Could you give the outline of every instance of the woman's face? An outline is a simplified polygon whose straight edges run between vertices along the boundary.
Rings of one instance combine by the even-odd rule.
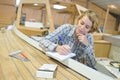
[[[81,34],[85,35],[90,31],[92,27],[92,23],[88,17],[89,16],[83,16],[78,22],[78,24],[76,30],[76,36],[79,36]]]

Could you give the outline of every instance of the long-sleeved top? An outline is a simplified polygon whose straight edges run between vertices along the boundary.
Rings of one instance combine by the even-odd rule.
[[[71,52],[76,54],[76,56],[72,58],[80,62],[83,62],[84,59],[86,63],[89,67],[95,68],[94,67],[96,63],[94,52],[93,45],[93,38],[88,32],[87,37],[87,38],[89,42],[89,44],[90,45],[86,46],[82,43],[77,40],[79,39],[76,39],[75,34],[75,32],[76,26],[68,24],[65,24],[63,25],[58,28],[53,32],[48,35],[47,36],[40,39],[40,46],[45,48],[46,49],[50,51],[55,51],[55,48],[59,45],[58,42],[60,36],[62,39],[62,43],[70,46],[71,48]]]

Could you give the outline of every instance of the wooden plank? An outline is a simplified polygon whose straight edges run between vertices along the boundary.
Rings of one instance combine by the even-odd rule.
[[[22,41],[20,40],[21,42],[20,43],[18,39],[14,38],[14,36],[11,35],[10,37],[12,38],[13,41],[14,42],[16,43],[16,45],[14,45],[14,48],[18,48],[24,51],[24,54],[30,59],[30,62],[22,62],[22,63],[29,73],[31,74],[32,77],[33,77],[33,79],[36,79],[36,80],[45,80],[40,78],[37,78],[35,77],[35,73],[37,70],[38,69],[39,63],[37,61],[35,61],[35,58],[32,57],[32,55],[29,55],[29,52],[26,49],[27,46],[22,46],[25,45],[25,43],[22,43]],[[31,50],[29,46],[29,50]],[[23,44],[23,45],[20,45]],[[16,64],[18,64],[16,63]],[[19,42],[19,43],[18,42]],[[29,80],[29,79],[28,80]]]
[[[47,29],[43,29],[37,28],[33,28],[22,26],[20,25],[18,29],[23,33],[28,36],[37,35],[42,36],[46,35],[43,33],[49,30]]]
[[[15,59],[14,58],[15,63],[17,66],[20,72],[25,80],[35,80],[33,76],[32,77],[31,72],[29,72],[25,66],[22,61]],[[29,67],[30,67],[30,66],[29,65]]]
[[[0,43],[1,45],[0,46],[1,48],[0,48],[1,54],[0,54],[1,58],[0,58],[0,63],[2,64],[0,65],[0,69],[2,69],[0,70],[1,72],[0,76],[2,76],[1,78],[6,79],[6,80],[22,80],[21,76],[19,74],[14,64],[9,56],[8,56],[8,50],[7,47],[9,47],[6,44],[7,39],[5,39],[5,37],[3,35],[5,35],[5,33],[1,35],[0,35],[0,39],[1,40]],[[2,40],[1,38],[3,38]],[[2,47],[1,46],[2,46]],[[1,79],[0,79],[1,80]]]
[[[107,21],[110,8],[111,7],[107,7],[107,10],[104,23],[104,27],[103,32],[105,33]]]
[[[46,9],[47,13],[47,17],[49,22],[48,22],[50,25],[50,29],[49,29],[52,33],[55,29],[54,26],[54,22],[52,17],[52,13],[50,8],[50,4],[49,0],[46,0],[46,7],[47,11]]]
[[[5,78],[3,74],[3,71],[1,65],[1,61],[0,64],[0,74],[1,72],[0,76],[0,80],[5,80]]]
[[[25,66],[24,62],[21,61],[13,58],[14,62],[15,60],[15,64],[16,64],[18,69],[22,75],[25,80],[34,80],[35,78],[32,74],[32,73],[34,70],[33,66],[29,65],[28,65],[30,69],[30,70]],[[10,41],[8,42],[11,42],[11,47],[16,50],[18,50],[20,44],[17,43],[17,39],[16,41],[15,38],[13,36],[8,34],[9,38],[13,38],[8,40]],[[29,63],[31,62],[27,62],[25,63]],[[14,44],[15,43],[17,44]],[[31,70],[33,71],[30,71]]]
[[[1,64],[2,70],[5,80],[23,80],[20,75],[17,71],[15,66],[11,61],[7,61]]]
[[[85,80],[90,80],[88,79],[84,76],[83,76],[80,74],[79,74],[72,70],[68,68],[67,67],[67,71],[68,71],[72,74],[80,79]],[[80,75],[81,75],[81,76],[80,77]]]
[[[21,45],[20,45],[21,44],[22,44],[21,41],[20,44],[18,43],[16,43],[18,44],[13,47],[17,47],[16,46],[18,47],[25,52],[22,52],[31,60],[28,62],[23,62],[23,63],[25,67],[30,73],[33,77],[33,78],[37,80],[42,80],[39,78],[36,79],[35,74],[37,70],[39,67],[38,68],[39,64],[35,59],[35,58],[32,57],[32,55],[30,55],[28,51],[26,49],[27,46],[24,47],[22,46],[26,44]],[[16,39],[13,39],[14,42],[16,42]],[[30,48],[29,46],[29,50],[32,50]],[[14,37],[12,36],[11,36],[12,38]],[[44,79],[43,78],[43,80],[44,80]]]

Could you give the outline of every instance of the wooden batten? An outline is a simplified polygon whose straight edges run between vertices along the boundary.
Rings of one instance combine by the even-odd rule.
[[[17,28],[19,29],[19,30],[26,35],[29,36],[35,35],[40,36],[44,36],[45,35],[44,32],[49,30],[47,29],[43,29],[35,28],[31,28],[23,26],[21,26]]]
[[[50,3],[49,0],[46,0],[46,6],[47,12],[48,20],[50,24],[50,29],[49,29],[51,32],[55,30],[54,25],[54,24],[51,11],[50,7]]]

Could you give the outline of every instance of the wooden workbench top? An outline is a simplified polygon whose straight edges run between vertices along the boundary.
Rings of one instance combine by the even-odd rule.
[[[5,33],[0,32],[0,80],[89,80],[87,79],[81,75],[77,73],[60,63],[48,57],[43,53],[38,50],[27,43],[19,38],[14,32],[10,31],[6,31]],[[54,78],[50,79],[40,78],[36,78],[36,76],[35,75],[38,68],[44,64],[58,64],[56,76]],[[27,62],[19,60],[15,58],[9,56],[10,53],[13,52],[17,51],[19,50],[23,50],[25,55],[31,60]]]

